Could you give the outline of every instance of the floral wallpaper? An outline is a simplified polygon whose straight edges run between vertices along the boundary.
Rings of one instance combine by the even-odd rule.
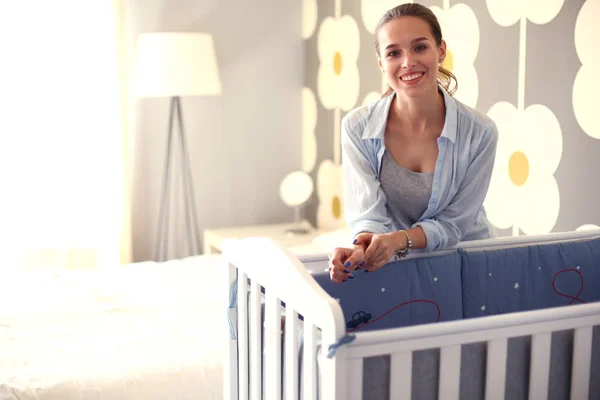
[[[599,109],[600,80],[595,73],[600,69],[600,28],[593,18],[600,15],[600,0],[465,0],[461,2],[446,0],[422,0],[421,4],[430,7],[440,22],[449,52],[443,65],[458,77],[457,99],[486,113],[497,123],[499,130],[498,150],[490,189],[484,204],[490,220],[500,235],[538,234],[591,228],[600,226],[598,174],[600,170],[600,119],[594,117]],[[350,110],[377,99],[386,88],[386,83],[377,67],[374,46],[374,27],[384,12],[402,2],[386,0],[303,0],[302,33],[306,54],[305,86],[302,93],[303,133],[302,149],[304,170],[316,181],[316,192],[307,210],[307,218],[318,228],[329,230],[347,228],[343,213],[343,200],[340,146],[340,125],[342,117]]]

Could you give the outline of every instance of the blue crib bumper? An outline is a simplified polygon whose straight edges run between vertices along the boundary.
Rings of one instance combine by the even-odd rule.
[[[375,330],[440,322],[600,301],[600,238],[588,238],[576,240],[541,244],[520,245],[515,247],[458,249],[446,254],[397,261],[372,274],[355,273],[356,278],[341,284],[332,283],[327,272],[313,274],[314,278],[329,294],[340,302],[346,320],[348,333],[360,330]]]

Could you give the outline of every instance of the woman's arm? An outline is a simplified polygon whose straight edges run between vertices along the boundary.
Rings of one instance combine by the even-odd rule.
[[[369,153],[373,150],[368,148],[366,142],[362,137],[363,129],[359,114],[355,112],[343,117],[341,127],[342,162],[344,185],[344,213],[350,229],[354,237],[361,232],[386,233],[391,232],[391,221],[387,214],[386,199],[370,160],[374,156]]]
[[[486,130],[478,144],[474,156],[469,165],[457,192],[447,207],[433,218],[414,223],[413,228],[421,227],[427,239],[425,247],[426,251],[432,251],[456,245],[462,239],[464,232],[474,224],[484,201],[488,190],[494,165],[498,136],[497,126],[493,122]]]

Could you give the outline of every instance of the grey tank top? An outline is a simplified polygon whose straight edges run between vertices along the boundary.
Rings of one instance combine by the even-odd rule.
[[[395,230],[408,229],[421,218],[427,208],[431,195],[434,172],[428,172],[424,173],[412,171],[399,166],[387,150],[385,150],[382,161],[380,177],[380,183],[387,200],[387,211]]]

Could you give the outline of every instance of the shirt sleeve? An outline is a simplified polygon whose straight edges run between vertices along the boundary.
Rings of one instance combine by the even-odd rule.
[[[428,219],[416,223],[412,226],[421,226],[425,233],[427,240],[427,244],[424,250],[428,252],[454,246],[461,240],[465,231],[474,224],[482,206],[488,190],[493,169],[497,145],[498,133],[496,125],[493,124],[487,129],[478,145],[478,149],[468,167],[465,175],[456,194],[446,208],[434,218]]]
[[[385,193],[384,194],[372,165],[369,161],[369,152],[366,141],[362,139],[359,127],[352,127],[346,115],[342,121],[341,127],[342,163],[344,186],[344,213],[349,226],[354,237],[361,232],[368,232],[381,234],[391,232],[391,221],[387,214]]]

